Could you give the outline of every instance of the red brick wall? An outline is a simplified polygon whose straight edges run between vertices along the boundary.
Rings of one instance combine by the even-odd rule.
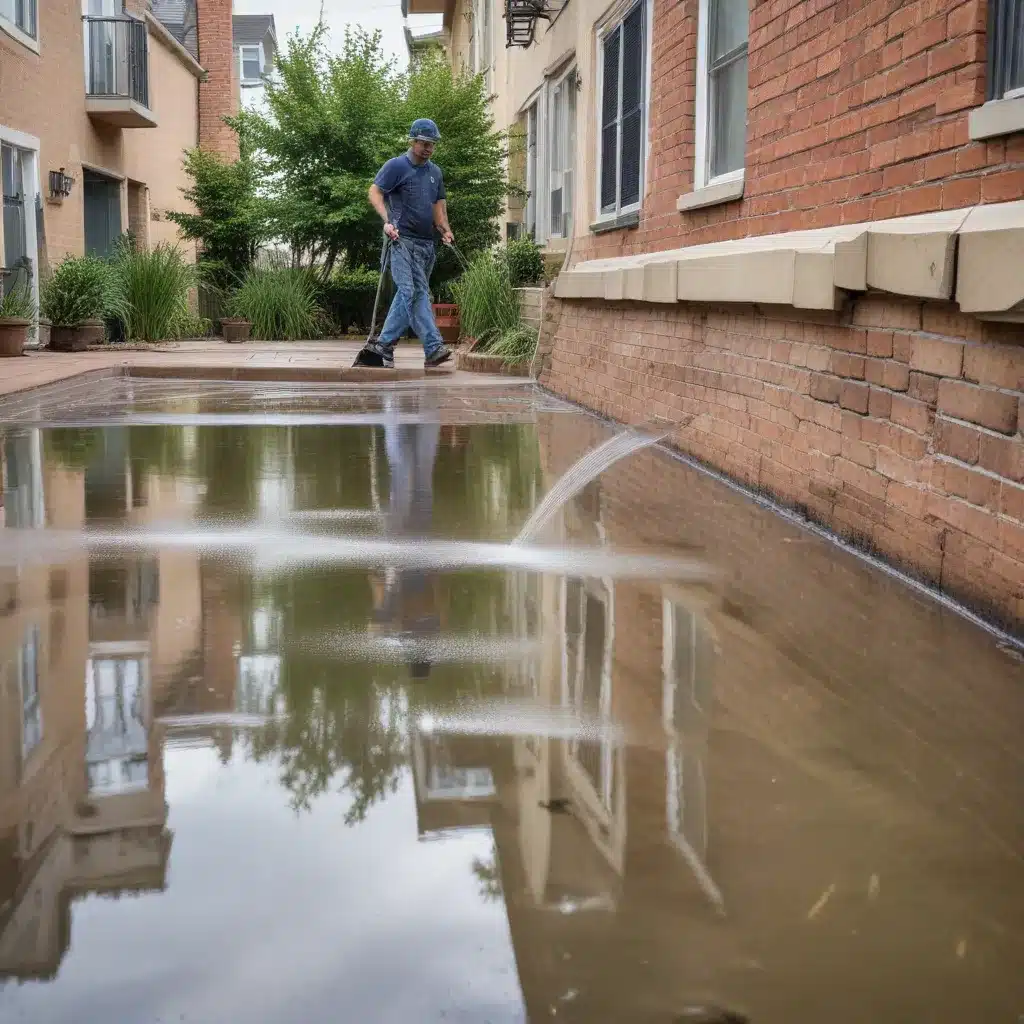
[[[698,0],[655,0],[650,145],[646,195],[639,228],[587,236],[575,245],[576,260],[893,217],[1024,197],[1024,135],[973,144],[968,137],[968,111],[984,101],[987,2],[975,0],[751,0],[748,115],[744,200],[681,215],[675,200],[693,188]]]
[[[634,424],[657,414],[679,424],[671,438],[682,450],[801,511],[819,523],[898,564],[995,619],[1019,627],[1024,621],[1024,451],[1018,414],[1024,385],[1024,352],[1016,325],[984,325],[944,305],[868,296],[836,314],[682,304],[657,308],[627,303],[551,303],[553,342],[545,355],[541,384],[605,415]]]
[[[197,0],[199,60],[208,73],[207,81],[200,86],[199,113],[199,143],[202,148],[217,152],[232,160],[238,158],[238,143],[236,134],[224,123],[223,118],[238,112],[238,95],[232,39],[232,0]]]

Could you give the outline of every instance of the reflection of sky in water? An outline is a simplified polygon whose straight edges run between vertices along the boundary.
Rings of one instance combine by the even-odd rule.
[[[344,826],[347,796],[331,793],[314,802],[311,814],[294,815],[276,781],[281,766],[235,760],[223,768],[210,749],[166,750],[167,795],[174,841],[169,892],[115,901],[92,897],[73,906],[73,941],[56,983],[0,989],[0,1017],[37,1022],[115,1021],[136,1024],[180,1019],[205,1022],[358,1021],[402,1024],[436,1020],[516,1022],[526,1020],[503,904],[484,901],[471,865],[492,852],[489,831],[470,831],[430,843],[418,842],[412,778],[406,771],[395,796],[371,809],[361,826]]]

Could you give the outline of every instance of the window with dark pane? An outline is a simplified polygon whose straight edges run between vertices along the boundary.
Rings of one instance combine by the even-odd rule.
[[[708,111],[708,177],[712,179],[743,168],[745,151],[747,95],[749,13],[748,0],[709,0],[708,51],[709,102]]]
[[[603,51],[603,71],[601,149],[601,182],[600,191],[602,212],[612,212],[616,210],[618,160],[619,80],[621,28],[616,28],[605,40]]]
[[[257,81],[261,78],[260,48],[257,46],[247,46],[241,47],[242,69],[242,81]]]
[[[989,9],[987,99],[996,100],[1024,95],[1024,0],[990,0]]]
[[[37,0],[0,0],[0,19],[6,21],[33,39],[37,38]]]
[[[646,38],[645,7],[643,1],[631,7],[619,25],[606,36],[603,47],[603,74],[601,132],[601,213],[615,213],[638,204],[642,197],[644,160],[646,81]]]
[[[642,5],[636,5],[623,22],[621,85],[620,209],[640,202],[643,158],[643,126],[645,81],[644,50],[644,21]]]

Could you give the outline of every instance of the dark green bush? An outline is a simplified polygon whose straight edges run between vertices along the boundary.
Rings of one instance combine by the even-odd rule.
[[[510,241],[498,251],[498,258],[507,268],[509,278],[514,288],[535,286],[544,280],[545,270],[543,254],[539,245],[529,236],[523,237]]]
[[[334,328],[340,335],[351,330],[366,334],[370,327],[379,278],[379,271],[371,268],[356,268],[336,272],[321,288],[321,303]],[[377,327],[381,327],[387,312],[386,304],[391,294],[390,281],[387,281],[382,295]]]
[[[240,288],[233,294],[227,304],[227,315],[248,320],[252,325],[252,337],[257,340],[302,340],[322,337],[325,325],[323,311],[318,300],[318,289],[314,273],[306,269],[256,269],[249,272]]]
[[[116,272],[109,262],[90,256],[68,256],[55,267],[51,275],[43,282],[40,299],[41,315],[57,327],[77,328],[88,320],[119,316],[122,312]]]

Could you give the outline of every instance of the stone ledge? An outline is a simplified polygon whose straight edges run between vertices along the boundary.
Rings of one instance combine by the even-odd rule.
[[[1000,137],[1018,132],[1024,132],[1024,95],[1012,98],[990,101],[971,111],[969,118],[969,136],[974,141]]]
[[[501,356],[490,355],[483,353],[457,351],[455,357],[456,369],[470,372],[481,373],[511,377],[529,377],[530,369],[530,362],[525,362],[507,365]]]
[[[736,201],[742,198],[744,193],[744,178],[737,179],[696,189],[679,197],[676,204],[678,212],[686,212]]]
[[[554,291],[557,298],[660,303],[689,302],[763,303],[813,310],[837,309],[845,293],[875,290],[913,298],[939,300],[957,298],[963,311],[982,317],[1024,319],[1024,275],[1018,271],[1024,263],[1024,202],[1014,202],[798,232],[751,237],[672,250],[582,262],[558,275]]]

